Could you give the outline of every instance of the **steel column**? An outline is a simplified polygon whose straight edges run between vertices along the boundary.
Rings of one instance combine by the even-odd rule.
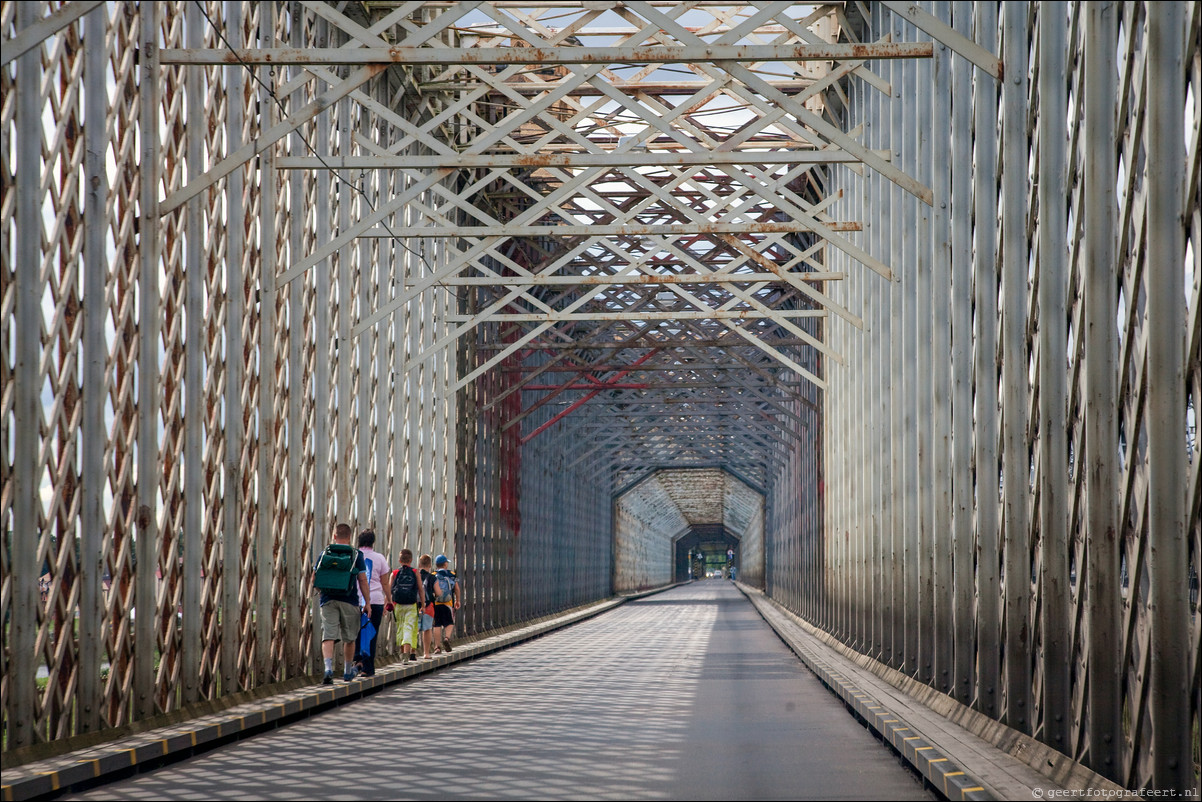
[[[956,100],[952,95],[951,52],[945,44],[936,41],[932,62],[932,102],[930,163],[933,169],[932,188],[935,202],[931,208],[931,326],[932,436],[931,443],[933,514],[932,544],[933,666],[931,677],[934,688],[950,695],[954,689],[952,659],[954,647],[952,572],[955,544],[952,526],[951,416],[952,391],[951,370],[948,357],[951,353],[952,278],[951,223],[951,161],[943,156],[951,152],[952,144],[950,112]],[[940,1],[932,10],[935,19],[946,26],[950,22],[951,5]]]
[[[88,91],[85,95],[85,170],[86,178],[83,304],[84,308],[81,475],[80,544],[79,667],[79,732],[92,732],[101,728],[102,697],[101,668],[103,649],[102,618],[106,600],[102,582],[104,572],[105,488],[107,480],[105,449],[108,438],[104,417],[108,347],[104,331],[108,312],[107,288],[110,266],[105,247],[106,221],[105,209],[109,192],[106,164],[108,92]],[[105,43],[106,11],[102,9],[85,17],[84,56],[84,78],[91,87],[104,86],[107,50]]]
[[[1071,754],[1071,704],[1070,665],[1071,653],[1068,514],[1067,400],[1066,358],[1068,318],[1066,296],[1068,254],[1065,238],[1067,207],[1064,188],[1068,186],[1065,122],[1068,110],[1066,82],[1067,10],[1062,2],[1041,2],[1038,9],[1039,63],[1039,101],[1038,259],[1039,373],[1039,501],[1041,626],[1042,642],[1042,740],[1062,753]]]
[[[305,454],[304,427],[306,384],[303,378],[304,362],[305,280],[290,283],[286,303],[287,325],[287,395],[286,514],[283,535],[283,554],[276,554],[277,566],[282,568],[281,627],[285,644],[283,676],[294,676],[301,672],[308,656],[301,654],[300,644],[302,612],[301,579],[298,575],[300,551],[305,520],[305,485],[302,462]],[[289,257],[292,261],[303,249],[304,211],[307,206],[303,173],[289,174],[289,191],[287,228]],[[289,40],[299,45],[303,40],[304,14],[299,6],[292,6],[288,28]],[[289,138],[291,152],[298,153],[304,149],[299,130],[294,130]],[[289,101],[289,111],[304,103],[304,88],[292,91]],[[292,82],[297,84],[303,73],[302,69],[293,67]]]
[[[925,684],[932,684],[934,679],[936,635],[935,628],[935,592],[933,571],[936,545],[934,476],[935,471],[933,410],[935,406],[933,378],[933,295],[937,291],[933,276],[932,229],[933,208],[920,203],[916,211],[914,272],[915,276],[915,348],[913,352],[916,387],[916,491],[917,547],[916,554],[918,651],[915,664],[916,678]],[[929,185],[933,169],[932,93],[933,79],[931,63],[925,61],[915,64],[914,90],[915,126],[912,130],[915,157],[914,174],[921,183]]]
[[[203,532],[204,423],[207,416],[203,408],[204,363],[204,312],[205,272],[203,240],[206,227],[200,196],[194,196],[185,204],[185,327],[183,489],[184,515],[182,539],[183,566],[181,670],[182,674],[182,701],[186,704],[198,701],[201,658],[201,599]],[[203,67],[187,67],[185,76],[187,121],[186,140],[186,161],[190,181],[201,174],[206,125],[202,124],[205,78]],[[185,34],[189,49],[203,45],[204,20],[195,4],[185,7]]]
[[[1185,177],[1179,167],[1184,162],[1185,148],[1181,111],[1185,96],[1184,40],[1186,4],[1152,3],[1148,5],[1147,150],[1147,259],[1145,278],[1147,304],[1148,550],[1151,671],[1149,705],[1151,721],[1152,788],[1163,791],[1198,791],[1193,766],[1195,752],[1189,738],[1191,694],[1189,645],[1191,616],[1188,583],[1189,547],[1185,529],[1185,500],[1188,496],[1186,450],[1183,446],[1181,422],[1185,419],[1184,337],[1185,297],[1182,288],[1185,253],[1183,231]]]
[[[352,417],[355,413],[351,371],[355,342],[350,335],[354,320],[354,305],[352,301],[352,246],[349,240],[336,249],[337,329],[336,362],[336,427],[335,440],[337,447],[334,462],[335,506],[333,523],[353,523],[356,508],[351,502],[357,495],[351,483],[355,452],[352,436]],[[339,184],[337,198],[337,231],[339,236],[351,226],[351,209],[355,194],[353,185],[348,182]],[[344,152],[349,148],[351,139],[350,106],[343,103],[338,109],[337,126],[339,151]],[[328,537],[332,529],[321,534]]]
[[[1006,702],[1003,722],[1023,733],[1031,733],[1031,673],[1032,635],[1030,627],[1031,565],[1028,523],[1028,507],[1030,460],[1028,445],[1027,410],[1028,363],[1027,328],[1028,251],[1026,238],[1028,141],[1027,134],[1027,5],[1009,2],[1002,6],[1004,64],[1008,67],[1003,85],[1002,170],[1002,301],[1001,318],[1003,357],[1002,381],[1003,389],[1002,411],[1004,539],[1005,657],[1004,661]]]
[[[919,403],[919,385],[923,374],[919,366],[918,303],[919,205],[914,199],[893,194],[893,210],[900,210],[903,216],[902,235],[903,263],[909,267],[902,279],[904,296],[902,317],[903,339],[904,417],[900,425],[904,435],[902,476],[904,476],[905,524],[903,565],[905,573],[905,641],[901,671],[910,676],[917,676],[919,671],[919,621],[921,610],[919,602],[920,528],[920,493],[918,417],[921,413]],[[917,100],[904,101],[899,90],[899,102],[903,110],[902,134],[896,145],[900,152],[902,169],[914,170],[917,148],[903,147],[903,143],[909,142],[918,125]],[[917,64],[903,61],[901,80],[896,82],[900,87],[918,83]]]
[[[258,478],[256,491],[255,572],[255,664],[256,684],[276,678],[272,647],[274,627],[273,614],[274,582],[273,571],[278,521],[276,488],[278,480],[276,466],[279,449],[279,423],[277,419],[278,367],[277,343],[278,329],[278,293],[276,279],[278,264],[278,235],[276,210],[280,199],[274,162],[276,147],[264,151],[258,172],[262,213],[260,217],[257,336],[259,353],[258,364],[257,456]],[[277,22],[275,4],[266,4],[259,8],[261,37],[274,42]],[[267,125],[276,117],[276,107],[270,84],[264,84],[257,97]],[[228,615],[237,589],[232,577],[227,577],[223,582],[223,615]],[[234,668],[223,652],[222,669],[223,684],[233,683]],[[228,543],[222,546],[223,563],[235,556]]]
[[[903,669],[907,647],[907,574],[906,569],[908,509],[906,431],[908,397],[906,386],[906,368],[904,294],[902,283],[907,277],[900,275],[889,283],[889,307],[886,319],[890,321],[888,370],[889,376],[888,416],[890,453],[888,462],[891,542],[891,634],[892,652],[890,664],[893,668]],[[893,162],[901,163],[905,129],[901,86],[906,63],[894,61],[888,65],[890,82],[889,109],[889,145]],[[881,202],[889,204],[889,222],[890,264],[905,265],[903,243],[906,236],[904,218],[905,201],[900,188],[890,184],[883,188]],[[900,16],[890,14],[890,35],[894,41],[900,38],[902,28]]]
[[[1117,492],[1118,467],[1114,458],[1119,438],[1118,415],[1118,337],[1115,325],[1121,268],[1116,259],[1117,224],[1115,103],[1118,8],[1114,2],[1093,2],[1084,10],[1085,68],[1084,120],[1085,188],[1084,226],[1091,234],[1084,242],[1084,304],[1085,443],[1079,469],[1085,471],[1087,548],[1086,569],[1086,620],[1088,624],[1089,720],[1087,766],[1114,781],[1121,781],[1122,750],[1121,727],[1121,665],[1122,661],[1121,596],[1114,590],[1120,586],[1120,549]]]
[[[337,461],[338,448],[332,448],[331,360],[337,358],[331,348],[331,313],[333,302],[331,287],[332,259],[327,257],[315,270],[315,299],[313,312],[314,378],[313,448],[314,456],[313,489],[313,524],[308,530],[311,562],[315,563],[328,533],[332,533],[335,520],[332,516],[339,508],[338,501],[331,492],[331,480],[336,483],[342,467]],[[332,177],[330,171],[319,171],[312,178],[315,184],[316,211],[313,226],[316,242],[330,241],[335,199],[331,191]],[[313,147],[329,158],[334,145],[330,110],[324,110],[316,116]],[[333,35],[324,19],[318,22],[319,45],[332,45]],[[307,584],[307,565],[300,565],[301,575],[297,577],[303,588]],[[320,95],[328,85],[318,78],[316,89]],[[342,178],[335,174],[340,194],[346,190]],[[313,605],[302,595],[299,603]],[[312,661],[316,663],[317,650],[312,649]],[[384,643],[384,633],[380,632],[380,644]],[[381,543],[378,550],[385,551]]]
[[[888,512],[891,500],[888,490],[888,403],[887,350],[889,342],[887,305],[892,282],[869,279],[872,301],[871,336],[872,358],[866,367],[870,370],[873,390],[870,396],[869,414],[873,425],[870,443],[872,457],[869,478],[872,488],[873,535],[872,539],[873,595],[871,610],[873,625],[872,655],[886,664],[890,658],[889,632],[891,603],[889,592],[888,545],[891,532]],[[872,237],[871,252],[884,259],[888,251],[887,229],[888,211],[884,202],[885,188],[883,177],[873,173],[866,177],[870,186],[869,197],[871,215],[864,216]],[[870,89],[871,104],[868,133],[872,147],[881,148],[888,145],[885,119],[886,100],[882,91]],[[873,38],[880,38],[884,34],[889,12],[882,7],[875,11],[872,29]],[[883,71],[884,62],[877,66]]]
[[[974,255],[973,262],[976,329],[974,342],[976,506],[977,551],[976,620],[978,634],[976,708],[993,718],[1001,717],[1000,625],[1001,619],[1000,531],[998,488],[1000,481],[997,449],[998,439],[999,370],[997,344],[998,297],[997,246],[998,183],[997,164],[998,82],[981,70],[975,70],[974,103],[974,138],[976,153],[974,168]],[[977,42],[986,49],[997,50],[998,4],[993,2],[974,3]]]
[[[141,55],[139,75],[139,180],[140,206],[138,247],[139,271],[138,359],[137,490],[135,599],[134,714],[140,719],[156,713],[154,666],[158,612],[156,571],[158,567],[159,461],[159,333],[160,325],[159,298],[160,288],[158,186],[161,155],[159,145],[159,72],[157,58],[159,39],[159,10],[157,2],[139,5],[139,28]]]
[[[951,491],[952,584],[951,598],[954,639],[950,686],[950,695],[963,704],[971,704],[975,690],[974,671],[976,640],[974,601],[975,582],[973,500],[974,492],[972,455],[973,439],[972,380],[973,316],[971,170],[962,166],[971,164],[973,149],[970,112],[972,103],[972,65],[964,58],[951,58],[951,164],[958,166],[952,171],[950,193],[951,236],[950,267],[951,383],[952,437],[950,459]],[[971,36],[973,3],[960,1],[953,4],[953,26],[958,33],[966,38]]]
[[[39,188],[42,169],[41,135],[25,136],[17,142],[16,249],[17,262],[14,279],[15,376],[13,477],[12,600],[5,608],[12,662],[5,674],[8,681],[7,738],[13,746],[26,746],[35,742],[36,694],[36,650],[39,605],[38,584],[41,573],[38,557],[41,526],[37,510],[40,470],[29,469],[39,464],[42,413],[39,402],[39,369],[44,325],[41,304],[42,225],[39,203]],[[16,92],[16,121],[33,129],[40,117],[41,47],[35,47],[17,59]],[[27,29],[37,21],[38,4],[22,3],[16,5],[17,29]]]

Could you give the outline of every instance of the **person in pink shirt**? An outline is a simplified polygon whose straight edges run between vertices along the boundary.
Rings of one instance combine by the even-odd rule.
[[[367,529],[358,534],[358,545],[367,568],[369,599],[360,599],[361,603],[370,603],[370,621],[375,630],[368,651],[359,650],[355,660],[361,667],[362,677],[372,677],[375,672],[375,661],[380,625],[384,611],[392,608],[391,597],[391,573],[387,559],[384,555],[374,550],[376,535],[373,530]]]

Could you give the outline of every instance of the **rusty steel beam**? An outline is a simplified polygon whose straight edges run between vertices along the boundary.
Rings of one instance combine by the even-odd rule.
[[[706,62],[838,61],[880,59],[929,58],[934,50],[930,43],[899,42],[880,44],[701,45],[681,46],[557,47],[471,48],[424,47],[293,48],[205,49],[165,48],[161,50],[161,63],[166,65],[183,64],[211,65],[230,64],[257,65],[458,65],[644,64]]]

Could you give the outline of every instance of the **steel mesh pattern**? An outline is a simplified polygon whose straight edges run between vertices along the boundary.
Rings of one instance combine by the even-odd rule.
[[[896,163],[935,190],[935,206],[924,207],[881,179],[836,167],[833,185],[843,190],[843,218],[863,217],[869,251],[894,265],[905,259],[900,286],[848,281],[845,301],[885,336],[853,340],[849,356],[862,370],[835,372],[826,396],[825,507],[820,537],[822,551],[807,583],[820,602],[791,598],[793,607],[858,649],[1068,753],[1130,788],[1196,784],[1199,695],[1198,329],[1199,5],[1176,4],[1183,59],[1173,67],[1181,95],[1157,94],[1152,69],[1157,47],[1148,4],[1107,7],[1102,23],[1086,22],[1090,4],[1024,4],[998,16],[983,4],[918,4],[979,44],[997,43],[1013,93],[979,68],[969,77],[938,53],[931,63],[880,65],[891,84],[917,88],[883,96],[861,83],[849,86],[843,126],[864,129],[868,147],[892,146]],[[1152,372],[1151,358],[1170,338],[1180,338],[1184,381],[1179,418],[1152,418],[1151,397],[1166,376]],[[847,36],[924,41],[899,3],[851,20]],[[1156,104],[1186,133],[1180,160],[1159,170],[1149,158]],[[1116,115],[1113,146],[1099,145],[1088,124],[1091,85],[1108,71],[1110,93],[1099,104]],[[1185,456],[1180,472],[1159,477],[1161,502],[1154,501],[1152,474],[1155,429]],[[1182,314],[1171,325],[1158,318],[1148,294],[1167,281]],[[1167,269],[1154,273],[1151,238],[1180,237]],[[1174,192],[1180,180],[1181,218],[1159,220],[1151,199]],[[1157,660],[1189,668],[1175,676],[1182,684],[1154,690]],[[1057,81],[1043,74],[1053,55],[1062,61],[1061,101],[1048,92]],[[1090,443],[1091,415],[1110,421],[1109,440]],[[1107,161],[1113,178],[1100,188],[1088,170]],[[1098,196],[1112,223],[1099,227],[1088,204]],[[1093,510],[1107,512],[1117,537],[1109,544]],[[1104,317],[1089,306],[1090,295],[1109,297],[1113,310]],[[1113,395],[1098,398],[1090,370],[1113,384]],[[849,328],[835,320],[830,342],[840,348]],[[1108,68],[1086,66],[1098,50],[1111,56]],[[1153,547],[1178,556],[1155,566]],[[1113,247],[1113,257],[1098,256],[1098,240]],[[856,269],[837,253],[832,269]],[[1096,332],[1110,328],[1110,346]]]

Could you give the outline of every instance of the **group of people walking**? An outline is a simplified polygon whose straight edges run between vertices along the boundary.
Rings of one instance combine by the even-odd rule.
[[[332,543],[323,551],[314,567],[314,587],[320,594],[321,649],[325,668],[323,684],[332,684],[334,679],[334,650],[336,642],[341,642],[344,656],[344,681],[373,676],[379,632],[385,612],[393,612],[402,662],[416,661],[418,645],[422,647],[422,659],[432,659],[435,654],[452,651],[455,624],[454,613],[461,605],[461,593],[458,579],[445,555],[422,555],[415,570],[412,550],[402,549],[399,556],[399,566],[393,571],[386,556],[374,550],[376,535],[370,528],[359,533],[357,547],[351,546],[352,529],[348,524],[338,523],[334,530]]]

